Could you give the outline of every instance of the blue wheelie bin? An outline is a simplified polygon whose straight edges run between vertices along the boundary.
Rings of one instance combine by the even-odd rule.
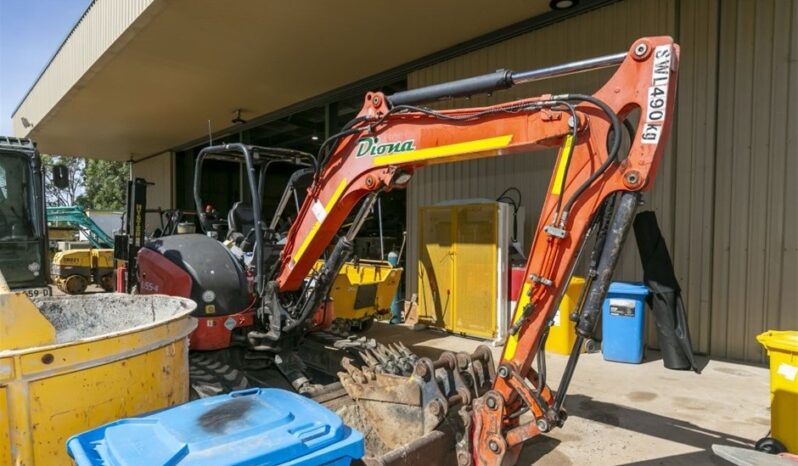
[[[648,288],[643,283],[613,282],[609,288],[607,296],[603,304],[602,323],[602,352],[605,360],[610,361],[638,364],[642,362],[644,354],[644,340],[645,300],[648,294]]]
[[[145,416],[120,420],[72,437],[67,443],[68,451],[77,466],[240,466],[263,465],[303,466],[347,466],[364,455],[364,438],[359,432],[345,425],[337,415],[311,400],[297,394],[277,389],[250,389],[193,401]]]

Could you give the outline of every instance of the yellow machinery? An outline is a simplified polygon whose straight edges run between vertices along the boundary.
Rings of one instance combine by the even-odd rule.
[[[70,436],[114,420],[183,403],[188,400],[188,350],[186,337],[197,325],[190,315],[196,305],[189,299],[161,296],[136,296],[113,294],[38,299],[33,303],[23,293],[9,293],[4,280],[0,280],[0,390],[0,464],[33,466],[71,464],[64,444]]]
[[[114,279],[113,274],[114,270],[113,249],[77,249],[75,250],[62,251],[55,254],[52,261],[51,272],[52,281],[60,290],[68,294],[79,294],[84,292],[89,284],[96,284],[100,286],[106,291],[114,291]]]
[[[330,295],[333,301],[336,320],[333,324],[332,331],[340,333],[367,329],[378,314],[388,313],[399,285],[403,268],[393,267],[388,261],[372,260],[360,260],[356,262],[346,262],[342,267],[331,288]],[[323,261],[319,261],[315,264],[317,269],[323,265]]]

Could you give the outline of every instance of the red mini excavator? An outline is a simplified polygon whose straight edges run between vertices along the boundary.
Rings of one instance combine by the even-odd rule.
[[[444,353],[436,362],[422,357],[414,362],[411,376],[386,374],[376,369],[345,364],[347,372],[340,374],[341,383],[360,408],[363,418],[389,450],[416,442],[437,431],[453,428],[458,465],[497,465],[514,463],[524,441],[565,423],[564,402],[584,339],[592,337],[602,304],[642,192],[650,190],[667,141],[673,115],[680,48],[668,37],[647,37],[634,42],[628,52],[527,72],[500,70],[490,74],[388,95],[367,93],[361,112],[340,131],[324,142],[314,165],[314,181],[274,263],[260,264],[275,255],[257,251],[276,250],[269,231],[259,222],[253,224],[257,269],[254,279],[257,317],[247,335],[253,348],[288,347],[300,341],[323,307],[334,277],[352,250],[352,240],[380,192],[405,187],[416,170],[427,165],[560,148],[526,265],[526,279],[501,359],[495,367],[490,351],[483,347],[473,354]],[[547,385],[543,349],[548,327],[589,236],[594,245],[584,294],[578,307],[577,340],[556,392]],[[437,111],[421,106],[427,102],[499,91],[518,84],[611,66],[619,67],[611,79],[593,95],[573,94],[543,95],[487,107]],[[311,271],[358,202],[361,206],[350,228],[338,240],[321,268]],[[248,146],[230,145],[225,150],[250,151]],[[628,117],[639,112],[639,121],[633,124]]]

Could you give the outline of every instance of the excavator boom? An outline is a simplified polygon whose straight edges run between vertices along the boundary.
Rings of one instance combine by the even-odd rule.
[[[404,103],[431,99],[463,94],[447,87],[437,94],[416,92],[408,98],[401,93],[395,98],[378,93],[367,93],[363,108],[351,126],[326,142],[336,148],[326,162],[299,213],[282,254],[281,265],[276,281],[281,291],[296,290],[356,205],[369,193],[405,186],[414,170],[427,165],[506,155],[558,147],[573,130],[569,123],[575,113],[578,118],[577,139],[571,141],[569,160],[558,161],[558,170],[569,169],[563,186],[552,186],[543,212],[552,213],[549,201],[567,197],[607,158],[607,148],[602,148],[612,127],[612,122],[606,111],[589,100],[603,102],[609,111],[621,119],[637,108],[646,110],[636,128],[637,137],[630,152],[638,154],[623,164],[613,164],[602,176],[603,181],[613,179],[610,188],[639,190],[647,189],[664,146],[659,140],[666,140],[670,116],[667,105],[674,93],[675,83],[671,76],[678,61],[678,48],[669,37],[640,39],[635,45],[649,47],[643,55],[637,56],[634,51],[571,64],[558,69],[517,73],[503,71],[512,84],[620,64],[617,73],[594,96],[546,95],[488,107],[434,111]],[[650,103],[661,107],[649,109],[649,87],[654,94]],[[623,182],[623,175],[633,173],[629,178],[633,183]],[[471,94],[484,87],[471,88]]]
[[[386,96],[377,92],[367,94],[360,114],[338,134],[324,143],[318,173],[287,239],[271,288],[278,294],[304,289],[305,296],[326,294],[324,283],[350,252],[352,239],[378,192],[405,187],[415,170],[427,165],[560,148],[529,253],[525,281],[504,351],[494,374],[492,358],[483,350],[477,355],[449,355],[441,361],[420,360],[411,378],[340,374],[348,392],[378,417],[406,415],[409,404],[420,408],[406,419],[421,420],[421,427],[406,425],[406,432],[429,432],[457,407],[463,424],[457,459],[460,464],[498,465],[512,463],[524,441],[565,422],[563,403],[578,358],[581,342],[593,334],[601,305],[641,193],[650,189],[671,130],[680,50],[670,37],[647,37],[634,42],[628,52],[546,69],[519,73],[503,70],[487,75]],[[540,355],[550,322],[590,232],[595,232],[596,240],[585,293],[578,315],[578,339],[556,393],[546,385],[545,370],[530,368],[535,357]],[[617,65],[617,72],[593,95],[572,94],[544,95],[487,107],[438,111],[419,106],[423,102],[495,91],[529,81]],[[341,238],[314,282],[304,279],[358,202],[364,203],[348,233]],[[404,393],[405,405],[392,412],[387,393]],[[300,322],[320,301],[319,297],[297,318]],[[521,414],[530,413],[533,420],[521,424]]]

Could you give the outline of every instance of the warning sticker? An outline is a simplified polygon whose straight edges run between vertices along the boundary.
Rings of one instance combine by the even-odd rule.
[[[317,200],[312,203],[311,209],[314,215],[319,222],[323,222],[326,217],[327,213],[323,205]]]

